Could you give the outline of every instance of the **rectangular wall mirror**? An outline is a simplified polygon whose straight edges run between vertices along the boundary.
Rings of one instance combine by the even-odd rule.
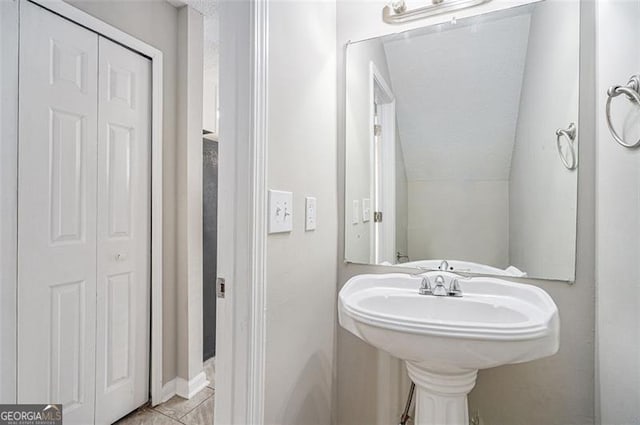
[[[346,94],[345,261],[355,263],[435,269],[443,267],[463,273],[575,281],[575,269],[578,154],[579,58],[579,2],[545,1],[348,44],[346,51]]]

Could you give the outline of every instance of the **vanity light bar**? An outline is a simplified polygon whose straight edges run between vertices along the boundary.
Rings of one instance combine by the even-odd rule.
[[[413,21],[449,12],[461,10],[487,3],[492,0],[433,0],[433,4],[426,6],[410,10],[406,10],[405,1],[395,1],[393,7],[388,5],[383,8],[383,19],[386,23],[393,24],[399,24]]]

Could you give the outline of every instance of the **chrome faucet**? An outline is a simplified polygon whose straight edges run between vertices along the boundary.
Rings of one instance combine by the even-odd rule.
[[[435,286],[432,288],[430,280],[427,276],[423,276],[419,290],[419,295],[425,295],[458,297],[462,297],[462,291],[460,287],[458,279],[454,277],[451,279],[448,291],[445,287],[445,279],[443,275],[438,275],[435,279]]]
[[[444,296],[448,295],[448,293],[444,285],[445,281],[443,276],[442,275],[438,275],[435,280],[436,285],[433,289],[433,295],[436,296]]]
[[[439,270],[444,271],[448,271],[449,269],[449,263],[445,260],[444,260],[440,263]]]

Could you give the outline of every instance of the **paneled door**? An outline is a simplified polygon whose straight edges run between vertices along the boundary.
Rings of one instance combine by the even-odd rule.
[[[25,1],[21,4],[20,57],[18,240],[18,403],[64,403],[64,424],[91,424],[94,420],[96,315],[96,242],[97,88],[98,35]]]
[[[149,151],[150,129],[150,84],[151,64],[150,60],[100,36],[99,43],[97,206],[97,287],[96,424],[109,424],[148,401],[150,320],[150,206]]]
[[[22,403],[63,403],[65,424],[109,424],[148,400],[149,366],[150,289],[149,284],[149,240],[150,60],[25,0],[21,3],[20,60],[18,222],[18,401]]]

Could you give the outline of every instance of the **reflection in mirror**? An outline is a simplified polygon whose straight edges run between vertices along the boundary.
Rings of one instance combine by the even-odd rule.
[[[346,53],[346,110],[345,257],[348,262],[453,270],[461,272],[574,281],[579,134],[573,128],[578,126],[579,2],[549,0],[537,3],[349,44]]]

